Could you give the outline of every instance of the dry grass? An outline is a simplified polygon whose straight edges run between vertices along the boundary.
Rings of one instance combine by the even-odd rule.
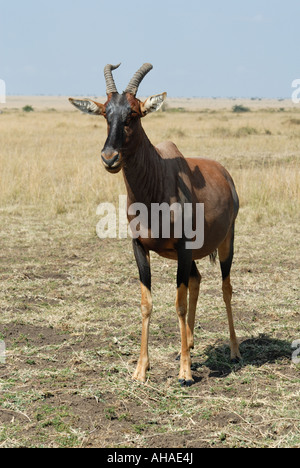
[[[0,190],[1,206],[17,204],[35,205],[40,204],[51,210],[84,206],[98,203],[103,200],[114,200],[117,193],[124,192],[121,175],[109,179],[99,163],[100,150],[106,135],[106,128],[104,120],[86,116],[71,111],[67,112],[42,111],[28,114],[12,110],[1,115],[0,156],[1,169]],[[226,165],[235,177],[241,199],[242,205],[255,208],[266,205],[277,213],[282,210],[292,213],[299,201],[299,178],[296,170],[299,166],[299,154],[300,136],[298,126],[294,123],[296,110],[270,112],[270,109],[243,114],[235,114],[229,109],[217,111],[187,112],[167,112],[149,116],[143,123],[152,141],[157,143],[163,139],[172,139],[186,156],[202,156],[218,160]]]
[[[256,102],[250,113],[236,114],[230,109],[234,103],[197,109],[188,101],[187,110],[172,107],[167,111],[146,117],[144,127],[154,144],[165,138],[172,139],[186,156],[204,156],[222,161],[234,177],[241,200],[241,210],[237,224],[236,255],[233,269],[234,305],[237,332],[242,342],[243,363],[233,366],[229,360],[227,323],[221,296],[219,271],[205,261],[200,264],[203,281],[199,303],[193,366],[196,384],[187,391],[177,385],[178,364],[174,359],[179,347],[179,334],[174,306],[176,267],[172,262],[153,256],[153,293],[155,307],[151,329],[151,371],[146,386],[133,383],[130,377],[135,365],[140,337],[139,287],[136,268],[129,240],[99,240],[95,233],[97,204],[103,201],[117,201],[119,193],[125,193],[122,175],[108,176],[101,165],[99,155],[106,133],[105,122],[61,107],[57,111],[43,109],[27,114],[11,108],[0,115],[0,200],[1,232],[0,276],[1,282],[0,305],[1,310],[0,335],[7,345],[6,365],[0,365],[0,447],[52,447],[300,447],[299,368],[291,360],[291,342],[300,338],[299,313],[299,159],[300,152],[299,109],[286,107],[285,111]]]

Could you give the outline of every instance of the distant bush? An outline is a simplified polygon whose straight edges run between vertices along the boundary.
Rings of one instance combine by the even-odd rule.
[[[28,105],[27,105],[22,108],[23,112],[33,112],[34,110],[34,108],[32,106]]]
[[[246,126],[247,127],[242,127],[238,129],[235,133],[235,136],[238,137],[244,137],[252,135],[257,135],[258,133],[257,129],[256,129],[252,127]]]
[[[233,105],[232,111],[235,113],[240,113],[251,112],[250,108],[247,107],[243,105],[235,105],[234,107]]]
[[[223,138],[224,138],[232,136],[232,134],[229,128],[223,127],[216,127],[212,130],[212,134],[214,137]]]
[[[293,118],[288,121],[291,125],[300,125],[300,119],[294,118]]]
[[[163,110],[168,112],[171,113],[182,113],[186,112],[186,109],[182,107],[173,108],[169,107],[164,107],[164,109]]]

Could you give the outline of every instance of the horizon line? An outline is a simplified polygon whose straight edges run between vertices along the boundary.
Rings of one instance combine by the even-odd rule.
[[[282,96],[275,96],[271,97],[259,96],[203,96],[174,96],[168,95],[167,99],[210,99],[214,100],[221,99],[236,100],[236,99],[259,100],[289,100],[292,98],[289,96],[284,97]],[[55,97],[60,98],[69,97],[71,94],[43,94],[39,93],[37,94],[17,93],[11,94],[13,93],[6,93],[6,97]],[[72,94],[72,96],[79,97],[91,97],[91,96],[99,98],[100,97],[106,97],[106,94],[87,93],[85,94],[82,93],[78,94]],[[140,97],[146,97],[141,95]]]

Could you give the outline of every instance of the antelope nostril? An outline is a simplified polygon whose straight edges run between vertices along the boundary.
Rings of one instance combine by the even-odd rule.
[[[101,156],[102,160],[104,163],[104,165],[110,168],[112,167],[119,161],[120,157],[118,153],[113,156],[114,157],[107,159],[102,153]]]

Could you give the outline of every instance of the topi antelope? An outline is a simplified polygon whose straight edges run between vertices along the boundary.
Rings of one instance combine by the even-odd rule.
[[[129,223],[133,217],[129,208],[137,202],[142,203],[151,211],[151,204],[180,204],[183,208],[187,203],[191,205],[194,218],[197,204],[204,204],[204,242],[202,247],[193,249],[187,247],[185,235],[180,238],[174,234],[174,218],[170,217],[170,235],[167,239],[160,235],[154,239],[149,235],[141,235],[133,240],[133,248],[139,272],[141,287],[142,332],[140,357],[133,378],[142,382],[146,382],[146,375],[150,365],[148,351],[149,327],[152,309],[151,286],[150,251],[154,251],[163,257],[177,261],[177,286],[176,309],[179,318],[181,343],[179,382],[184,386],[190,386],[193,382],[190,351],[194,346],[194,333],[195,315],[201,279],[195,261],[208,256],[214,259],[218,251],[223,281],[222,288],[229,322],[231,357],[234,361],[240,358],[239,347],[234,328],[231,305],[232,291],[230,276],[234,250],[234,227],[239,208],[239,201],[233,181],[226,169],[215,161],[198,158],[184,158],[174,143],[168,141],[153,147],[141,125],[141,118],[161,107],[166,97],[166,93],[151,96],[143,102],[136,98],[139,86],[146,75],[153,67],[147,63],[137,71],[122,94],[118,92],[111,72],[120,66],[107,65],[104,70],[106,82],[107,102],[103,104],[87,99],[69,99],[72,104],[85,113],[104,116],[108,126],[108,136],[101,154],[102,163],[109,173],[116,173],[122,170],[127,191],[128,217]]]

